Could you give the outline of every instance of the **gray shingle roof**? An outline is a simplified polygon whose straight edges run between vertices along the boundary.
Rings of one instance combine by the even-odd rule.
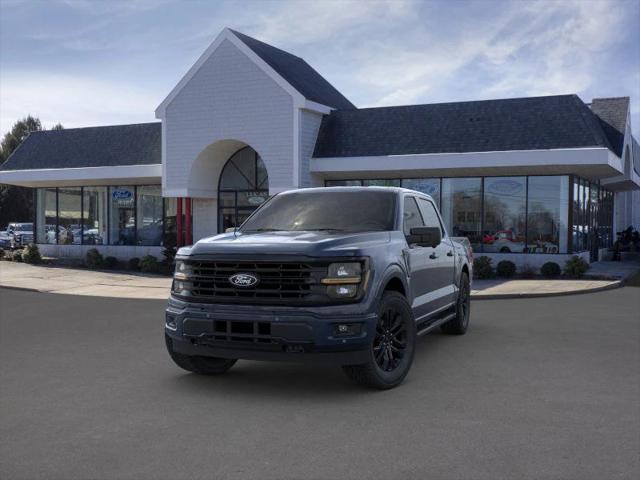
[[[352,109],[357,108],[323,77],[301,58],[236,31],[231,30],[237,37],[307,99],[337,109]]]
[[[161,164],[161,123],[153,123],[94,127],[32,132],[4,163],[0,166],[0,170],[23,170],[49,168],[67,168],[157,164]]]
[[[597,118],[581,99],[575,95],[551,96],[404,106],[359,109],[355,110],[334,111],[323,119],[315,149],[314,157],[337,157],[496,151],[599,147],[612,148]]]
[[[612,98],[597,98],[592,100],[591,107],[592,111],[599,117],[604,131],[613,147],[614,151],[618,156],[622,156],[622,151],[624,144],[624,138],[626,127],[627,116],[629,109],[630,97],[614,97]]]

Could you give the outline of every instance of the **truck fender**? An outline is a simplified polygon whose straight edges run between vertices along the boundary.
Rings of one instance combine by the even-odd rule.
[[[375,294],[377,299],[381,298],[385,288],[392,279],[396,279],[400,281],[404,290],[405,295],[411,304],[411,291],[407,279],[407,275],[401,265],[394,263],[387,267],[381,276],[379,281],[376,281],[376,289]]]

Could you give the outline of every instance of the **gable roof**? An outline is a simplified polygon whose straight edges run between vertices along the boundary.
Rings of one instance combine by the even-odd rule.
[[[234,30],[229,30],[235,35],[307,99],[317,103],[338,109],[355,109],[356,107],[303,59]]]
[[[616,154],[621,157],[624,144],[624,138],[626,129],[626,125],[630,101],[630,97],[613,97],[609,98],[596,98],[592,100],[591,109],[597,116],[602,125],[603,130],[607,136]]]
[[[597,118],[581,99],[575,95],[552,96],[403,106],[334,111],[323,118],[315,148],[314,157],[345,157],[500,151],[599,147],[612,148]]]
[[[357,108],[324,78],[302,59],[291,54],[229,28],[225,28],[202,54],[156,109],[156,118],[163,118],[167,107],[223,42],[226,40],[231,42],[288,93],[298,100],[305,99],[316,104],[312,109],[321,108],[317,111],[324,113],[330,108],[339,109],[352,109]]]
[[[67,168],[143,165],[161,164],[161,122],[139,124],[106,126],[32,132],[0,167],[2,171]]]

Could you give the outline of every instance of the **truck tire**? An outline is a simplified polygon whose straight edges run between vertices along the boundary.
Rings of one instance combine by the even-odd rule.
[[[443,324],[441,327],[442,332],[449,334],[461,335],[465,333],[468,327],[470,312],[470,284],[468,274],[464,272],[461,275],[459,292],[456,304],[456,316],[451,320]]]
[[[237,361],[237,359],[229,359],[213,357],[195,356],[190,356],[181,354],[174,351],[172,340],[169,336],[165,334],[165,339],[168,352],[175,364],[187,371],[202,375],[219,375],[224,373],[232,367]]]
[[[348,365],[341,367],[346,375],[354,382],[369,387],[382,390],[394,388],[404,380],[411,366],[413,360],[416,340],[416,327],[411,308],[405,297],[397,291],[385,291],[379,304],[378,321],[372,343],[369,349],[369,359],[367,363],[359,365]]]

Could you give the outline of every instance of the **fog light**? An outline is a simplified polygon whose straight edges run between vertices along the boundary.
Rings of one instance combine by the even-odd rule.
[[[362,331],[362,324],[358,323],[353,323],[349,324],[338,324],[334,326],[333,336],[337,337],[354,336],[360,335]]]
[[[330,297],[337,298],[347,298],[356,296],[358,286],[355,284],[348,284],[346,285],[331,285],[327,287],[327,292]]]
[[[177,329],[177,325],[175,316],[171,315],[167,315],[166,318],[166,324],[167,328],[168,328],[175,331]]]

